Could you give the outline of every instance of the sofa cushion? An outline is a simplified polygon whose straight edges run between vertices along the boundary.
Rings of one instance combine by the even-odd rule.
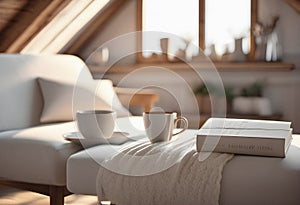
[[[72,131],[76,131],[76,126],[74,122],[69,122],[67,123],[51,124],[34,127],[26,129],[6,131],[0,133],[0,177],[9,180],[23,182],[44,184],[61,185],[66,185],[66,162],[70,155],[83,148],[63,139],[63,134]]]
[[[104,110],[115,110],[118,117],[121,117],[130,115],[129,111],[125,108],[124,108],[114,90],[112,84],[111,80],[96,80],[90,79],[83,83],[79,81],[76,85],[59,81],[55,81],[39,78],[38,81],[41,88],[44,101],[43,111],[42,112],[40,121],[44,123],[49,122],[68,121],[75,120],[76,112],[79,110],[89,110],[93,109]]]

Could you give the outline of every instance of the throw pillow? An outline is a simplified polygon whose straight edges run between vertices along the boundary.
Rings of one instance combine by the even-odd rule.
[[[91,79],[87,81],[79,83],[75,83],[77,84],[53,80],[39,78],[38,81],[41,89],[44,102],[44,105],[40,120],[43,123],[55,122],[64,121],[70,121],[75,119],[76,113],[79,110],[114,110],[117,112],[117,116],[119,117],[131,115],[127,109],[121,104],[110,80],[95,80]]]

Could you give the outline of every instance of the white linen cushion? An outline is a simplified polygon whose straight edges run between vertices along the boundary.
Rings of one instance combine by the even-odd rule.
[[[41,88],[42,94],[44,100],[44,104],[43,109],[40,120],[42,123],[49,122],[70,121],[75,119],[76,113],[79,110],[95,110],[93,109],[102,110],[115,110],[118,117],[128,116],[130,115],[129,111],[125,108],[123,106],[119,100],[113,88],[112,82],[109,80],[97,80],[89,79],[89,81],[81,82],[83,80],[78,80],[76,85],[71,84],[66,82],[56,81],[39,78],[38,81]]]
[[[0,174],[1,178],[14,181],[33,183],[57,185],[58,186],[66,185],[66,162],[70,155],[82,149],[82,147],[69,142],[63,139],[63,134],[68,132],[77,131],[76,126],[74,122],[67,122],[69,123],[64,123],[44,125],[25,129],[0,132],[0,165],[1,163]]]

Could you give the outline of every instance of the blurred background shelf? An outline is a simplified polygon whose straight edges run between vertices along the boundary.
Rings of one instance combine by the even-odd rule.
[[[106,73],[110,74],[114,74],[127,73],[135,70],[140,68],[153,67],[163,68],[170,69],[176,71],[188,71],[192,68],[199,69],[207,69],[207,70],[215,68],[220,71],[289,71],[295,68],[294,64],[289,63],[277,62],[214,62],[213,64],[210,62],[192,62],[188,64],[184,63],[178,63],[163,62],[159,63],[141,63],[130,65],[114,65],[110,67],[106,66],[89,65],[90,70],[94,75]]]

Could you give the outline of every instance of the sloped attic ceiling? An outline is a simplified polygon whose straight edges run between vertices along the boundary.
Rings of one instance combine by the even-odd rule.
[[[300,12],[300,0],[285,0],[288,4],[294,8],[299,14]]]
[[[62,53],[66,52],[75,54],[89,39],[94,33],[100,29],[101,25],[105,23],[127,0],[41,0],[1,0],[0,3],[0,37],[1,41],[0,48],[0,52],[13,53]]]
[[[40,28],[53,16],[69,2],[69,0],[64,1],[38,0],[1,0],[1,6],[0,15],[3,23],[0,32],[0,38],[2,43],[0,45],[0,52],[9,52],[11,46],[21,37],[24,39],[24,42],[28,41],[33,35],[37,33]],[[48,16],[45,15],[44,11],[48,11]],[[6,12],[10,10],[12,12]]]
[[[2,31],[9,23],[13,22],[13,18],[19,13],[23,12],[24,13],[28,12],[25,7],[25,6],[28,2],[28,0],[3,0],[1,1],[0,2],[0,31]]]

